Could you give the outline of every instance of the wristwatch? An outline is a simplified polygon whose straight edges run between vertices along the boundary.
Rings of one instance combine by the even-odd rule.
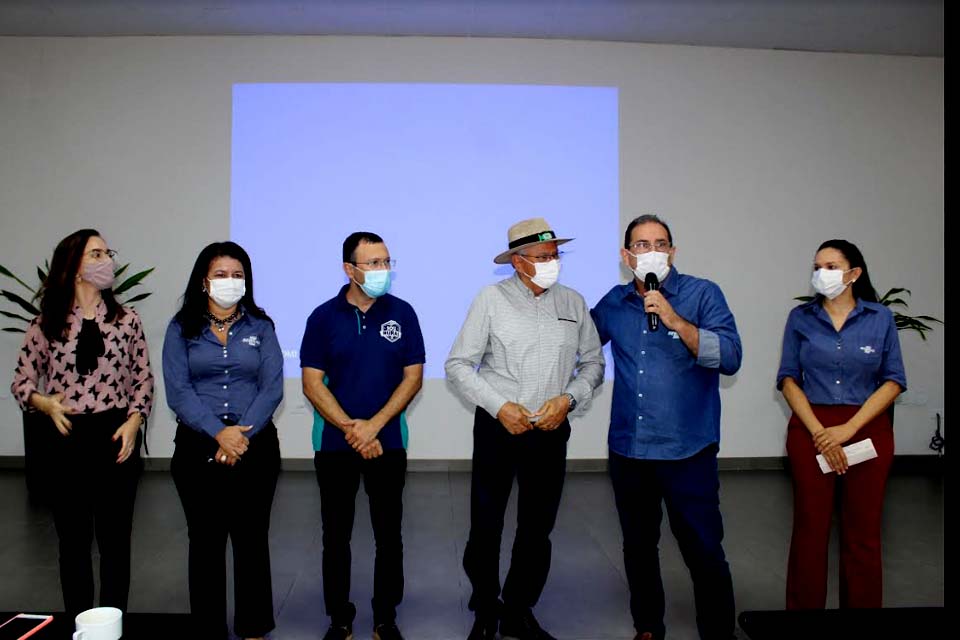
[[[561,394],[568,398],[569,402],[569,406],[568,411],[572,411],[577,407],[577,402],[575,398],[571,393],[567,392],[568,393]]]

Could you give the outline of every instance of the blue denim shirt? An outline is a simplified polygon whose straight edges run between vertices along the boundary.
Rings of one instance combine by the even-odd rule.
[[[253,429],[245,434],[248,438],[259,432],[271,419],[283,397],[283,358],[273,325],[270,321],[245,314],[228,329],[227,345],[222,345],[207,325],[198,337],[184,338],[178,321],[174,318],[168,326],[163,346],[162,363],[167,404],[184,424],[213,437],[224,427],[223,419],[235,421],[239,425],[252,425]]]
[[[699,329],[699,355],[694,356],[676,333],[661,325],[657,331],[649,331],[642,299],[633,282],[613,287],[591,311],[603,344],[611,341],[615,367],[614,389],[608,442],[611,450],[620,455],[632,458],[670,460],[687,458],[720,439],[719,374],[732,375],[738,371],[742,358],[742,349],[734,318],[719,287],[711,281],[681,274],[673,266],[659,289],[678,314]]]
[[[784,378],[791,377],[801,387],[810,403],[832,405],[862,405],[886,380],[892,380],[905,390],[906,378],[894,316],[888,308],[880,304],[858,300],[838,333],[820,300],[816,300],[795,307],[789,314],[784,333],[780,366],[777,376],[777,388],[782,389]]]

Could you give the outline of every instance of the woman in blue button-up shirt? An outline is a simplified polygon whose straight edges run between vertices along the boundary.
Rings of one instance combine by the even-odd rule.
[[[893,313],[878,302],[861,251],[845,240],[829,240],[820,246],[814,258],[813,286],[817,293],[815,300],[792,309],[786,325],[777,383],[793,412],[788,425],[787,448],[794,484],[794,521],[788,569],[786,603],[788,609],[824,608],[826,599],[828,549],[835,488],[841,491],[840,540],[840,607],[880,607],[882,598],[881,521],[883,495],[895,447],[889,408],[907,385]],[[850,467],[842,447],[870,438],[878,457]],[[829,473],[823,473],[816,459],[819,452],[827,460]]]
[[[272,417],[282,398],[283,382],[282,355],[271,319],[254,302],[251,264],[248,254],[236,243],[226,242],[209,244],[198,256],[184,294],[182,307],[168,326],[163,349],[163,368],[167,402],[177,416],[176,447],[170,468],[185,512],[189,536],[189,582],[191,611],[195,619],[197,638],[226,638],[225,551],[228,534],[233,542],[235,582],[235,631],[241,638],[260,638],[274,628],[268,534],[271,507],[280,465],[279,443]]]

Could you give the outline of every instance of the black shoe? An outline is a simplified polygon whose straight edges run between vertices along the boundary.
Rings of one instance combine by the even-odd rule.
[[[518,640],[557,640],[554,637],[541,628],[531,610],[527,609],[521,612],[504,612],[499,625],[500,633],[505,639]]]
[[[353,636],[352,631],[352,627],[349,625],[345,626],[335,625],[331,625],[322,640],[352,640]]]
[[[373,640],[404,640],[399,629],[395,623],[391,622],[390,623],[386,623],[375,625],[373,635]]]
[[[477,615],[473,626],[466,640],[496,640],[498,623],[496,616],[489,616]]]

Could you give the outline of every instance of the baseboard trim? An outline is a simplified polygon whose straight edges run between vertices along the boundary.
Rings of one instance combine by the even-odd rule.
[[[934,475],[938,476],[943,475],[945,467],[945,456],[929,455],[900,455],[894,457],[891,473]],[[787,457],[722,457],[717,460],[720,471],[786,471],[789,467]],[[408,463],[408,472],[471,472],[472,461],[468,459],[410,459]],[[575,473],[583,472],[590,473],[607,472],[607,458],[591,458],[589,459],[568,459],[566,465],[568,472]],[[313,458],[289,458],[281,460],[281,469],[289,471],[314,471]],[[158,457],[148,457],[144,459],[146,471],[168,471],[170,467],[170,458]],[[0,469],[21,470],[25,468],[25,457],[21,456],[0,456]]]

